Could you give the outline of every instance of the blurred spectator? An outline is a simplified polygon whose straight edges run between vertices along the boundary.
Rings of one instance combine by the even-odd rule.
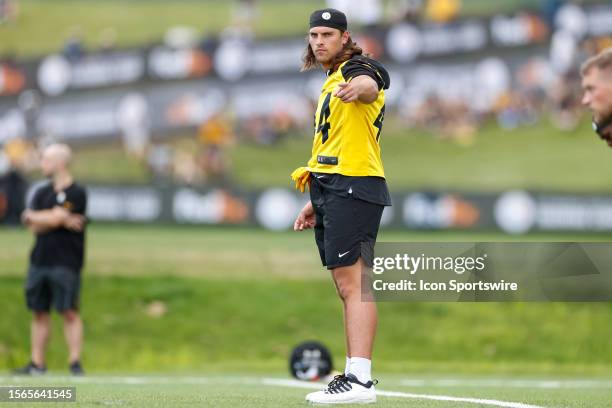
[[[109,52],[115,51],[117,46],[117,33],[115,29],[111,27],[108,27],[101,31],[99,37],[99,43],[98,45],[100,52],[104,53]]]
[[[3,149],[11,169],[15,169],[21,172],[27,172],[31,171],[37,167],[38,163],[37,151],[34,145],[23,138],[17,137],[19,138],[13,138],[6,142]]]
[[[3,188],[6,200],[4,215],[4,222],[11,225],[19,225],[20,221],[20,216],[25,207],[24,206],[24,199],[27,187],[27,181],[17,169],[12,168],[4,177],[0,176],[0,179],[3,179],[4,188]],[[2,220],[1,215],[0,220]]]
[[[443,100],[438,95],[431,93],[414,111],[414,115],[408,119],[416,126],[431,132],[435,134],[439,134],[441,130],[445,125],[446,121],[444,117],[446,112]]]
[[[19,95],[18,100],[18,105],[24,116],[25,120],[25,136],[30,140],[40,140],[40,130],[37,124],[42,106],[42,99],[40,93],[35,90],[26,90]]]
[[[580,78],[577,72],[573,71],[559,77],[550,91],[551,109],[551,120],[554,125],[561,130],[566,130],[570,131],[576,128],[582,114],[582,109],[580,101],[582,93],[580,87]]]
[[[450,22],[456,19],[459,15],[462,7],[461,0],[427,0],[425,11],[425,18],[429,21],[442,24]]]
[[[423,0],[393,0],[388,3],[386,13],[390,22],[395,23],[404,21],[405,22],[415,23],[420,21],[423,11]]]
[[[408,109],[405,119],[408,125],[424,129],[433,134],[439,137],[452,139],[461,143],[470,143],[475,135],[478,128],[478,124],[474,113],[470,111],[469,107],[465,102],[458,100],[444,100],[439,96],[432,93],[419,105],[414,109]]]
[[[232,23],[231,25],[243,27],[247,27],[252,30],[254,28],[256,21],[259,16],[259,12],[258,7],[257,0],[236,0],[232,14]]]
[[[199,127],[198,138],[201,145],[199,160],[200,166],[207,178],[214,181],[222,181],[228,178],[230,170],[229,160],[226,156],[225,148],[230,145],[233,135],[231,125],[220,114],[216,114],[207,120]]]
[[[474,116],[469,107],[465,102],[457,100],[446,104],[445,110],[446,114],[444,118],[442,133],[447,135],[456,141],[461,144],[468,144],[472,143],[478,129]]]
[[[494,109],[497,114],[497,122],[500,127],[504,129],[514,129],[522,125],[529,125],[534,124],[537,120],[538,116],[530,104],[525,95],[519,92],[514,92],[510,91],[499,97]]]
[[[82,33],[80,28],[76,27],[72,29],[63,45],[62,53],[67,59],[71,61],[75,61],[81,58],[85,55],[85,49],[82,40]]]
[[[8,209],[8,199],[6,190],[7,178],[10,168],[9,160],[4,152],[0,150],[0,224],[5,221],[7,215]]]
[[[554,24],[553,28],[558,31],[565,31],[572,35],[576,38],[580,38],[587,33],[589,23],[586,15],[580,4],[583,0],[574,0],[569,2],[564,1],[556,11],[555,16]]]
[[[198,47],[208,55],[212,56],[217,48],[219,43],[219,41],[216,34],[210,33],[205,33],[202,37]]]
[[[197,30],[191,27],[187,26],[174,26],[167,30],[164,36],[164,43],[169,47],[177,49],[183,49],[192,48],[196,46],[198,41],[198,34]]]
[[[271,125],[276,135],[276,140],[280,140],[289,135],[289,134],[294,128],[294,123],[293,119],[290,114],[286,111],[282,109],[276,109],[270,116]]]
[[[198,185],[202,180],[202,174],[199,170],[194,156],[189,152],[181,150],[176,150],[173,156],[173,166],[175,181],[181,184],[192,186]]]
[[[250,140],[260,144],[269,145],[273,144],[275,140],[275,136],[269,123],[264,116],[253,116],[245,119],[241,124],[241,134],[243,134]]]
[[[156,144],[149,147],[147,159],[147,166],[155,182],[164,182],[172,179],[173,155],[173,150],[169,145],[163,144]]]
[[[121,130],[124,147],[127,153],[139,159],[144,159],[150,140],[148,103],[143,95],[136,93],[126,95],[121,101],[118,110],[118,122]]]
[[[18,225],[20,222],[20,215],[24,208],[24,199],[27,186],[27,182],[22,174],[23,167],[30,158],[31,146],[20,138],[15,138],[6,143],[3,150],[0,150],[0,221],[4,220],[8,224]]]
[[[597,54],[605,49],[612,47],[612,36],[605,36],[601,37],[597,37],[589,38],[583,41],[582,46],[582,50],[583,48],[585,54],[585,58],[588,58],[589,56],[593,56]]]
[[[254,115],[244,119],[238,124],[239,134],[244,135],[246,139],[262,145],[273,145],[292,133],[297,133],[302,134],[305,130],[305,123],[302,123],[301,118],[293,116],[286,108],[278,108],[266,115]]]
[[[549,63],[544,58],[536,57],[528,60],[523,65],[518,67],[516,71],[516,82],[521,91],[530,94],[536,94],[533,96],[544,100],[546,96],[546,90],[551,84],[554,79],[554,73]]]
[[[565,1],[563,0],[544,0],[542,8],[542,15],[545,21],[549,27],[554,27],[556,15],[559,10]]]
[[[15,20],[17,16],[17,2],[14,0],[0,0],[0,24],[10,22]]]

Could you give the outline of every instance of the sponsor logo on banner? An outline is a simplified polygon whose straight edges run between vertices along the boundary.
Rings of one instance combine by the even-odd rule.
[[[269,189],[262,193],[257,200],[255,207],[255,215],[258,223],[268,229],[273,230],[285,230],[292,227],[296,217],[304,204],[304,200],[300,200],[296,194],[286,189]]]
[[[517,46],[526,45],[543,42],[547,39],[550,33],[549,28],[541,18],[535,15],[527,13],[522,13],[515,16],[507,16],[501,15],[493,17],[490,23],[490,29],[492,41],[499,46]]]
[[[116,221],[149,222],[158,221],[162,208],[161,193],[155,189],[140,187],[135,188],[127,187],[88,187],[88,203],[87,214],[91,219],[99,221]]]
[[[521,191],[513,191],[502,194],[496,202],[494,209],[495,220],[498,226],[504,231],[511,234],[522,234],[527,232],[532,229],[536,222],[538,210],[536,201],[528,193]]]
[[[208,224],[218,224],[225,223],[238,224],[247,222],[249,214],[249,207],[242,199],[238,198],[223,190],[213,190],[205,193],[201,193],[195,190],[186,188],[181,188],[175,192],[172,201],[172,214],[176,222],[181,223]]]
[[[474,228],[478,223],[481,217],[481,210],[477,204],[467,199],[456,194],[436,194],[414,193],[407,196],[403,203],[403,220],[405,225],[412,228],[433,229],[470,228]]]
[[[404,23],[392,27],[387,34],[386,45],[387,54],[397,61],[404,63],[412,61],[421,56],[434,56],[447,54],[460,53],[482,49],[487,46],[487,31],[483,23],[477,22],[467,22],[450,26],[418,27]]]
[[[117,101],[106,99],[94,99],[84,98],[77,103],[62,103],[44,106],[37,121],[37,127],[41,133],[58,137],[65,139],[84,139],[105,136],[114,136],[118,134],[119,130],[116,109]]]
[[[150,53],[148,59],[148,71],[150,76],[154,78],[165,79],[177,79],[196,78],[204,76],[209,73],[212,67],[211,58],[205,52],[195,49],[175,49],[164,47],[156,47]]]
[[[58,55],[52,55],[44,59],[39,66],[37,76],[39,88],[48,95],[53,96],[59,95],[70,89],[83,89],[118,85],[135,82],[142,79],[144,74],[145,62],[142,52],[128,52],[125,53],[96,54],[84,57],[75,61],[68,61],[65,57]]]
[[[26,79],[25,74],[20,68],[4,63],[0,63],[0,95],[16,95],[24,89],[26,83]]]

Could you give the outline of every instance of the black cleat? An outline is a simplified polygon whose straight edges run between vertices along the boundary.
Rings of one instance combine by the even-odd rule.
[[[46,366],[37,366],[34,362],[29,362],[26,366],[13,370],[12,373],[13,375],[36,376],[44,375],[47,370]]]
[[[70,364],[69,369],[72,375],[79,376],[85,375],[85,373],[79,360],[76,361]]]

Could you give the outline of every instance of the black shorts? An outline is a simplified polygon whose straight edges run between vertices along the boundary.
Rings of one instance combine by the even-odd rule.
[[[312,180],[310,188],[310,195],[316,217],[315,232],[315,239],[323,266],[330,270],[338,267],[354,265],[361,256],[366,265],[372,266],[373,256],[373,251],[379,228],[384,206],[359,199],[348,193],[344,194],[326,188],[315,180]]]
[[[31,311],[45,312],[49,312],[52,305],[59,313],[69,310],[78,310],[81,284],[80,273],[64,266],[41,266],[31,265],[28,271],[25,289],[27,306]]]

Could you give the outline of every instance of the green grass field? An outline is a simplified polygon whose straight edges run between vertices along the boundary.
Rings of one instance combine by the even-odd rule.
[[[55,377],[66,373],[66,353],[61,334],[61,322],[56,318],[47,362],[54,376],[34,380],[5,377],[9,370],[28,361],[28,313],[23,304],[23,278],[32,237],[22,229],[0,229],[0,307],[4,314],[0,322],[0,384],[76,384],[81,406],[119,406],[140,407],[173,406],[302,406],[306,389],[296,388],[296,384],[271,381],[265,378],[288,379],[287,360],[291,347],[306,339],[319,339],[329,346],[338,364],[342,363],[344,350],[341,326],[341,309],[327,272],[319,266],[311,233],[274,233],[255,229],[154,226],[91,225],[88,235],[88,259],[84,277],[82,311],[86,327],[85,367],[90,375],[80,380]],[[610,382],[612,375],[612,303],[381,303],[374,372],[381,381],[380,390],[407,393],[411,396],[380,396],[380,406],[443,407],[496,406],[472,402],[432,400],[412,394],[522,402],[545,407],[605,407],[612,397]],[[500,234],[430,233],[382,231],[380,241],[495,241],[514,240],[551,241],[607,241],[608,235],[537,234],[514,239]],[[532,380],[563,380],[561,384],[521,381]]]
[[[76,386],[77,403],[36,403],[39,407],[108,406],[149,407],[300,407],[307,406],[303,398],[306,393],[321,388],[320,384],[300,383],[273,376],[224,375],[220,376],[112,376],[73,378],[54,377],[43,379],[28,379],[0,377],[0,385]],[[533,378],[519,379],[504,376],[498,379],[466,377],[442,378],[430,377],[416,379],[407,377],[389,375],[380,377],[378,407],[446,408],[505,407],[522,408],[551,407],[562,408],[607,408],[612,397],[612,381],[594,379],[575,381],[564,379],[555,381]],[[3,407],[19,407],[24,405],[3,403]]]

